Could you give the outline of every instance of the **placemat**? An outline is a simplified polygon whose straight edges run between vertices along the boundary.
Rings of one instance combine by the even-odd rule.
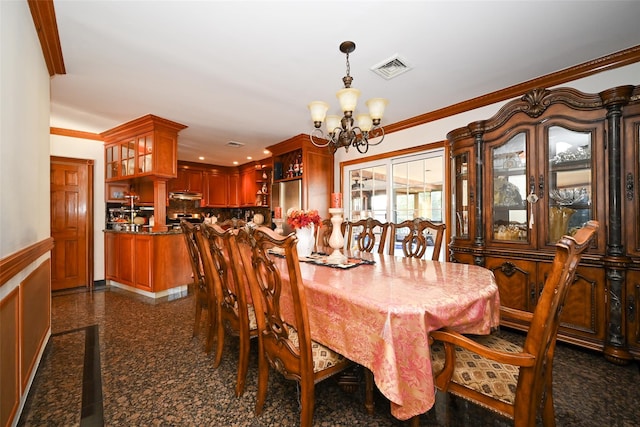
[[[363,265],[370,265],[375,264],[375,261],[363,259],[355,257],[348,257],[347,262],[339,264],[331,263],[328,262],[327,259],[329,255],[325,253],[313,253],[308,257],[299,257],[299,262],[307,262],[323,266],[335,268],[347,269]],[[275,256],[285,258],[284,254],[277,252],[278,251],[269,250],[269,253]]]

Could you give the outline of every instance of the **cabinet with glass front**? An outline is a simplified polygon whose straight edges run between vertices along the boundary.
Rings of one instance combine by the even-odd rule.
[[[590,219],[598,220],[601,224],[597,236],[583,256],[562,312],[559,339],[596,350],[604,350],[605,356],[616,362],[631,359],[627,342],[619,331],[625,331],[625,314],[620,302],[625,300],[624,266],[621,186],[615,184],[622,174],[622,160],[635,156],[634,168],[640,169],[640,147],[636,147],[637,152],[623,154],[620,147],[629,147],[619,129],[634,127],[624,121],[625,114],[639,109],[638,87],[625,86],[594,94],[586,94],[570,88],[536,89],[508,103],[493,117],[450,132],[448,138],[451,148],[453,205],[451,255],[452,261],[482,265],[494,271],[503,306],[530,312],[534,310],[555,252],[555,245],[563,235],[572,235]],[[637,219],[640,203],[627,202],[631,213],[625,215],[628,226],[623,239],[635,236],[635,254],[640,255],[640,242]],[[518,316],[510,318],[508,314],[501,319],[504,325],[525,330],[529,325]],[[639,130],[635,128],[626,139],[634,138]],[[640,272],[640,256],[637,265]]]
[[[116,181],[145,176],[175,178],[177,171],[177,133],[186,126],[151,115],[147,115],[107,131],[101,134],[105,142],[105,181]]]

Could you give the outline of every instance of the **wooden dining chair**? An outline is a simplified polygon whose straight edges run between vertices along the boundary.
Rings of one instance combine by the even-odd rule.
[[[266,227],[259,227],[254,229],[244,228],[239,230],[237,238],[240,253],[246,265],[250,265],[248,277],[257,317],[259,334],[259,370],[256,415],[261,414],[266,397],[270,367],[280,372],[285,378],[299,382],[301,407],[300,426],[305,427],[312,426],[315,398],[314,388],[315,384],[353,365],[348,359],[311,339],[307,306],[296,247],[297,239],[294,234],[282,237]],[[279,268],[268,253],[269,248],[279,248],[285,256],[288,280],[283,280]],[[285,294],[291,296],[292,318],[285,319],[281,310],[285,303],[283,298]]]
[[[241,219],[235,218],[231,218],[216,224],[224,230],[229,229],[237,229],[245,226],[246,225],[246,221]]]
[[[205,280],[201,254],[197,242],[197,235],[200,234],[200,225],[191,223],[185,220],[181,220],[180,224],[186,244],[192,269],[195,299],[195,316],[193,332],[194,337],[198,335],[200,328],[202,311],[206,309],[206,339],[205,350],[208,354],[212,347],[215,328],[215,299]]]
[[[383,254],[385,247],[389,225],[387,222],[383,222],[370,217],[356,221],[348,221],[347,225],[348,227],[347,250],[356,250],[366,252],[373,252],[378,243],[377,253]],[[380,235],[379,242],[376,237],[378,233]]]
[[[202,231],[197,237],[202,254],[205,274],[205,279],[215,291],[216,314],[216,337],[217,341],[214,367],[218,367],[222,358],[226,334],[239,337],[239,353],[236,388],[235,393],[238,398],[243,394],[248,370],[250,343],[251,338],[257,337],[257,324],[253,305],[248,302],[247,293],[248,287],[244,265],[239,257],[233,255],[231,246],[235,241],[236,230],[232,229],[224,230],[217,225],[203,224]]]
[[[433,246],[432,260],[438,261],[446,227],[445,223],[437,224],[432,221],[420,218],[416,218],[411,220],[406,220],[397,224],[391,222],[391,233],[389,247],[389,255],[394,255],[396,242],[399,242],[403,251],[404,257],[423,258],[429,246]]]
[[[538,410],[542,409],[542,419],[545,426],[556,426],[552,393],[552,365],[561,310],[569,288],[574,281],[575,271],[583,253],[598,230],[598,221],[590,221],[572,237],[564,235],[556,245],[556,251],[551,270],[546,280],[542,293],[532,314],[505,308],[500,309],[531,324],[522,348],[493,334],[471,338],[447,329],[432,332],[430,336],[436,343],[431,347],[436,388],[454,394],[488,408],[514,420],[515,427],[535,427]]]

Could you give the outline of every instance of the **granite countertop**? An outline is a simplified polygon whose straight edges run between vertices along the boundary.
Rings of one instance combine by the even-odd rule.
[[[108,229],[102,230],[106,233],[134,234],[145,235],[167,235],[182,234],[182,229],[174,229],[170,228],[165,231],[146,231],[148,230],[140,231],[128,231]]]

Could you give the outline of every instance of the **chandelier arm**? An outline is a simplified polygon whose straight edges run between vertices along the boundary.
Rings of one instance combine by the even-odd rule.
[[[316,136],[316,138],[320,138],[324,139],[324,134],[322,130],[320,129],[315,128],[310,134],[310,140],[313,145],[320,148],[323,148],[327,147],[331,144],[332,140],[330,140],[325,144],[317,143],[314,139],[314,133]]]
[[[384,129],[383,127],[375,127],[369,132],[376,131],[376,133],[380,133],[382,135],[376,135],[375,138],[381,137],[380,140],[374,143],[369,142],[369,144],[367,145],[374,146],[378,145],[383,142],[385,136]]]

